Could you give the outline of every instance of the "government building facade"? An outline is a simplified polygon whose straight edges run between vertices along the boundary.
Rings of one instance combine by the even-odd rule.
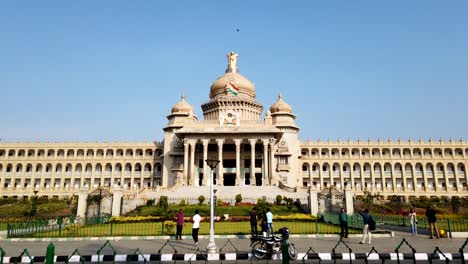
[[[93,190],[99,188],[113,189],[117,187],[127,193],[156,192],[187,188],[194,191],[194,186],[225,186],[242,191],[244,186],[257,190],[260,197],[263,190],[274,191],[273,187],[292,192],[302,192],[312,188],[319,190],[330,188],[338,190],[350,189],[356,194],[362,194],[365,190],[386,197],[393,195],[408,196],[467,196],[468,143],[462,140],[454,141],[304,141],[299,140],[299,130],[293,110],[281,96],[267,109],[256,98],[255,86],[249,80],[239,73],[236,53],[227,53],[228,65],[224,75],[215,80],[211,86],[208,101],[201,105],[203,117],[197,117],[184,95],[173,107],[167,117],[168,123],[164,129],[164,138],[161,142],[41,143],[20,142],[16,143],[0,142],[0,196],[31,196],[39,192],[41,196],[73,196],[83,189]],[[212,172],[206,163],[207,158],[222,161]],[[210,182],[211,172],[214,178]]]

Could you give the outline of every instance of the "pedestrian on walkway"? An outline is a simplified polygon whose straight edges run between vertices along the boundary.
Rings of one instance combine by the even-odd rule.
[[[437,220],[436,215],[436,210],[430,206],[428,206],[425,214],[429,225],[430,236],[430,240],[434,238],[433,231],[435,231],[435,233],[438,240],[439,238],[439,232],[436,223]]]
[[[180,209],[176,216],[177,218],[177,225],[176,240],[182,240],[181,235],[182,235],[182,231],[184,223],[184,216],[183,211],[184,210]]]
[[[257,236],[257,218],[256,210],[255,209],[251,209],[253,210],[249,213],[250,215],[250,220],[251,232],[252,236]]]
[[[412,207],[411,206],[408,217],[409,217],[411,230],[412,236],[416,236],[417,234],[417,223],[418,225],[417,217],[416,213]]]
[[[268,228],[268,237],[269,235],[274,233],[273,228],[273,215],[269,208],[267,210],[266,216]]]
[[[367,234],[369,237],[368,244],[371,244],[371,231],[369,227],[372,217],[371,216],[368,209],[364,209],[366,210],[359,212],[363,219],[363,225],[364,223],[363,230],[363,234],[360,244],[364,244]]]
[[[199,229],[201,218],[201,217],[199,214],[199,210],[197,209],[195,210],[195,214],[192,218],[193,223],[192,230],[192,236],[194,240],[196,246],[197,244],[198,246],[198,237]]]
[[[340,233],[340,237],[343,238],[348,238],[348,232],[349,234],[348,225],[348,216],[346,213],[344,208],[341,208],[341,212],[339,213],[339,217],[340,229],[341,229]]]

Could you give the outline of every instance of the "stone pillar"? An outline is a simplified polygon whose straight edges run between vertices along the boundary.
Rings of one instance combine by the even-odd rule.
[[[189,181],[191,186],[196,186],[195,180],[195,151],[196,141],[191,141],[190,144],[190,154],[189,173]]]
[[[316,188],[309,188],[309,211],[311,215],[313,215],[317,216],[318,212],[319,212],[318,203],[318,193]]]
[[[88,189],[88,188],[81,187],[79,193],[78,198],[77,213],[77,217],[82,219],[84,220],[86,216],[87,205]]]
[[[394,193],[397,192],[396,180],[396,176],[394,168],[394,164],[391,164],[391,169],[392,185],[393,185],[392,188]]]
[[[250,142],[251,150],[251,158],[250,175],[250,185],[254,186],[256,185],[255,172],[255,147],[256,139],[250,139],[249,142]]]
[[[424,192],[427,192],[428,190],[428,181],[427,176],[425,170],[424,163],[422,166],[422,171],[424,186]]]
[[[408,188],[407,186],[406,171],[406,164],[404,164],[400,165],[402,166],[402,170],[403,186],[403,192],[406,192]]]
[[[208,139],[204,139],[203,141],[202,139],[203,149],[203,185],[208,186],[212,184],[209,179],[210,178],[207,173],[208,172],[207,168],[208,166],[206,162],[206,161],[208,158],[208,145],[209,141]]]
[[[339,166],[340,180],[340,184],[341,190],[343,190],[347,187],[344,186],[344,177],[343,172],[344,174],[344,169],[342,165],[340,163]]]
[[[444,177],[445,185],[445,191],[448,192],[449,192],[449,181],[447,171],[447,164],[443,164],[444,167],[443,168]]]
[[[439,191],[438,182],[438,178],[437,167],[436,169],[437,164],[432,164],[432,168],[434,183],[435,186],[434,189],[436,192]]]
[[[413,189],[415,193],[417,190],[417,176],[415,171],[415,167],[412,163],[411,166],[412,171],[413,185]]]
[[[182,184],[183,186],[188,185],[189,174],[188,173],[188,149],[189,147],[188,140],[185,139],[184,142],[184,168]]]
[[[456,187],[456,191],[459,192],[463,189],[460,188],[460,184],[459,177],[458,168],[457,164],[454,164],[454,174]]]
[[[274,154],[276,150],[276,145],[275,147],[276,140],[274,139],[270,139],[270,157],[271,171],[270,178],[271,180],[269,185],[278,186],[278,181],[276,171],[275,173],[276,168],[276,164],[274,156]]]
[[[269,178],[268,153],[268,140],[264,139],[263,141],[262,139],[263,147],[263,171],[264,173],[262,181],[262,185],[267,186],[265,185],[269,185]]]
[[[354,193],[351,188],[346,188],[345,193],[345,208],[346,212],[348,215],[352,215],[354,212],[354,207],[353,199]]]
[[[224,139],[217,139],[218,151],[218,159],[220,162],[218,165],[217,181],[217,185],[222,186],[224,181],[223,170],[224,170],[223,165],[223,147]]]
[[[236,148],[236,186],[239,186],[240,184],[240,172],[241,174],[240,167],[240,149],[241,139],[234,139],[235,144]]]
[[[353,164],[350,164],[350,173],[351,185],[351,189],[354,190],[355,190],[355,182],[354,175]]]
[[[123,194],[120,186],[119,186],[115,188],[113,192],[112,207],[112,216],[120,216],[121,210],[121,203]]]

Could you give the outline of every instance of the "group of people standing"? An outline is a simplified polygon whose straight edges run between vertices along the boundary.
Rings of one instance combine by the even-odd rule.
[[[363,211],[359,212],[359,214],[363,220],[363,234],[361,239],[360,244],[364,244],[368,235],[368,244],[371,244],[372,232],[375,228],[376,223],[370,214],[368,208]],[[429,228],[430,233],[430,237],[432,240],[435,236],[437,239],[440,237],[436,222],[437,222],[437,216],[436,218],[437,211],[430,206],[428,206],[425,214]],[[340,233],[340,237],[344,238],[348,237],[349,230],[348,223],[348,215],[343,207],[339,214],[339,221],[341,230]],[[413,208],[411,208],[408,214],[412,236],[416,236],[418,233],[418,227],[417,229],[418,221],[417,214]]]
[[[250,218],[251,234],[257,237],[258,233],[258,229],[257,228],[259,219],[261,221],[260,225],[262,234],[265,236],[268,236],[273,233],[273,215],[269,208],[268,208],[266,213],[262,215],[258,215],[255,209],[255,207],[249,214]]]

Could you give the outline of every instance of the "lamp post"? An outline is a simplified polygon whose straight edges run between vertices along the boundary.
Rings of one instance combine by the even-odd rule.
[[[210,183],[210,239],[209,243],[207,247],[207,253],[211,254],[215,254],[217,251],[217,247],[214,240],[214,192],[213,187],[214,189],[213,173],[215,168],[216,168],[220,161],[219,160],[215,160],[207,159],[206,161],[207,165],[211,168]]]

